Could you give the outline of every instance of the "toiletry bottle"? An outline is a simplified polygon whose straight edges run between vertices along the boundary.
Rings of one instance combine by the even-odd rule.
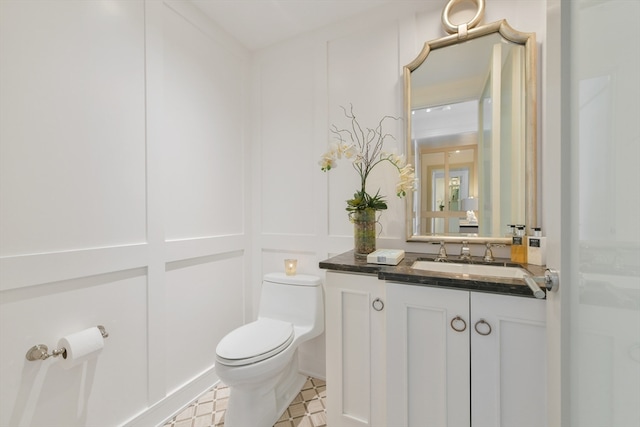
[[[534,234],[528,238],[527,251],[527,255],[528,263],[536,265],[542,266],[546,265],[546,237],[542,237],[541,228],[539,227],[533,227]]]
[[[511,250],[511,260],[512,262],[524,264],[527,263],[527,251],[525,231],[525,225],[516,225],[516,234],[512,237]]]
[[[515,227],[517,227],[513,224],[507,224],[507,230],[506,237],[512,238],[512,237],[516,235]]]

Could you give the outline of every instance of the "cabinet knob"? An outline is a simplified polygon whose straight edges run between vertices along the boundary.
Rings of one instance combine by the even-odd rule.
[[[466,330],[467,326],[467,325],[466,321],[459,316],[455,316],[451,321],[450,324],[452,328],[453,329],[458,332],[462,332]],[[457,324],[458,326],[461,322],[462,327],[456,327]]]
[[[492,331],[490,324],[483,319],[481,319],[475,323],[474,328],[478,334],[485,336],[490,335]],[[487,327],[489,329],[485,331],[484,332],[479,329],[479,325],[486,325],[486,329]]]
[[[379,298],[375,298],[377,299],[373,300],[372,305],[373,309],[377,311],[382,311],[384,308],[384,302]]]

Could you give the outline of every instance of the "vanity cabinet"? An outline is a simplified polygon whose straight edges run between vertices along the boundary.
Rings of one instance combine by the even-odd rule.
[[[387,387],[387,425],[408,426],[546,426],[546,374],[545,301],[537,299],[386,282],[387,346]]]
[[[386,377],[385,290],[385,282],[372,275],[327,271],[325,285],[326,293],[326,313],[325,317],[327,389],[327,425],[344,427],[361,426],[386,426]]]

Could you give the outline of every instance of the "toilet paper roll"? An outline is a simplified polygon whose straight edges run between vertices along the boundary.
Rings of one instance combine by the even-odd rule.
[[[97,327],[94,327],[66,336],[60,339],[58,343],[58,349],[65,348],[66,352],[60,357],[62,366],[67,369],[80,364],[98,355],[104,346],[104,339],[100,331]]]

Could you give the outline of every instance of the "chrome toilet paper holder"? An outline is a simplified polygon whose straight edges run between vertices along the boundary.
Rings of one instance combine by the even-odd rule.
[[[49,350],[47,346],[43,344],[39,344],[30,348],[25,355],[26,359],[30,361],[45,360],[50,357],[56,357],[62,355],[66,358],[66,349],[63,347],[56,349],[52,350],[51,354],[49,354]],[[107,338],[109,335],[103,325],[97,325],[97,329],[98,328],[103,338]]]

